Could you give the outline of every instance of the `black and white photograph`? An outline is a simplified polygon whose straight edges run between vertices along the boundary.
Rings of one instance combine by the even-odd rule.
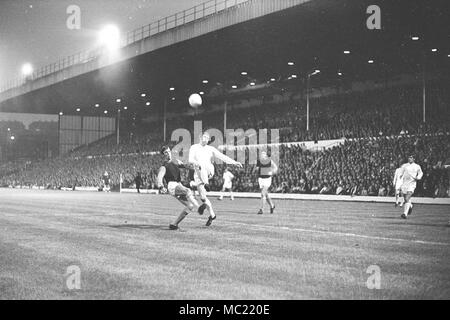
[[[279,315],[279,302],[321,300],[450,300],[450,6],[446,0],[0,0],[0,300],[119,300],[172,301],[161,310],[177,318],[227,318],[254,316],[268,319]]]

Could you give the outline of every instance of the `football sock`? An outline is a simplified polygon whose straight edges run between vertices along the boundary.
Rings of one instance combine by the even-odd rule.
[[[212,207],[212,205],[209,199],[207,198],[201,200],[208,206],[208,209],[210,213],[211,217],[215,217],[215,215],[214,211]]]
[[[407,217],[409,209],[411,204],[409,203],[411,202],[406,202],[404,205],[404,213]]]
[[[199,204],[193,195],[194,194],[191,194],[187,196],[188,199],[190,203],[194,205],[197,210],[199,208]]]
[[[186,210],[188,209],[184,209],[177,218],[174,223],[175,226],[179,226],[177,225],[190,213]]]
[[[273,208],[274,206],[272,201],[270,197],[267,195],[267,201],[270,206],[270,208]]]

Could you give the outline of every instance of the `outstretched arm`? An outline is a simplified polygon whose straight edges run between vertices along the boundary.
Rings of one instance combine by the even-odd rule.
[[[274,174],[276,174],[278,171],[278,167],[275,162],[271,160],[272,172]]]
[[[221,152],[214,148],[213,151],[214,156],[219,159],[226,163],[226,164],[235,165],[241,168],[242,168],[242,164],[221,153]]]

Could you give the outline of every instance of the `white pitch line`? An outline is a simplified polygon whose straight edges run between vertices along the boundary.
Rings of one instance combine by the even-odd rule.
[[[435,242],[431,241],[419,240],[397,238],[393,238],[376,236],[362,235],[358,234],[341,232],[310,229],[298,228],[292,228],[281,226],[277,226],[254,224],[244,223],[231,221],[227,220],[222,220],[215,223],[218,223],[232,225],[237,225],[249,227],[253,227],[255,229],[269,229],[276,230],[283,229],[281,230],[304,232],[332,235],[348,237],[354,237],[367,239],[389,241],[394,241],[412,243],[431,245],[450,246],[450,243]],[[200,221],[204,220],[197,217],[190,217],[190,220]],[[163,216],[167,216],[164,214],[152,213],[152,215]]]
[[[413,243],[431,245],[450,246],[450,243],[435,242],[431,241],[419,240],[397,238],[393,238],[376,236],[362,235],[358,234],[341,232],[310,229],[298,228],[292,228],[281,226],[275,226],[255,224],[244,223],[225,220],[220,220],[222,221],[216,223],[232,225],[238,225],[242,226],[251,227],[255,229],[267,229],[278,230],[280,229],[290,231],[304,232],[324,234],[331,235],[362,238],[367,239],[389,241],[393,241]],[[191,217],[189,220],[204,221],[195,217]],[[154,213],[152,214],[155,215],[165,216],[166,215]]]
[[[272,229],[276,230],[281,229],[290,231],[294,231],[314,233],[333,235],[340,236],[351,237],[355,237],[367,239],[389,241],[393,241],[413,243],[432,245],[450,246],[450,243],[435,242],[431,241],[394,238],[375,236],[363,235],[351,233],[328,231],[309,229],[297,228],[281,227],[266,225],[253,224],[241,223],[237,222],[223,221],[224,222],[230,224],[240,225],[263,229]]]
[[[429,245],[450,246],[450,243],[435,242],[431,241],[419,240],[385,237],[364,235],[351,233],[331,231],[318,230],[312,229],[296,228],[292,228],[283,226],[277,226],[254,224],[223,220],[219,223],[231,225],[237,225],[249,227],[255,229],[261,229],[284,230],[298,232],[305,232],[321,234],[340,236],[347,237],[353,237],[367,239],[387,241],[392,241],[412,243],[422,244]],[[152,215],[161,216],[167,216],[164,214],[152,213]],[[191,220],[204,221],[198,218],[191,217]],[[9,213],[8,216],[12,216]]]

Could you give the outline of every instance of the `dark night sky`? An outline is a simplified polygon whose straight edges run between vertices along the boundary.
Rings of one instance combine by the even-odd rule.
[[[35,69],[57,61],[61,57],[68,56],[82,50],[91,49],[95,46],[97,39],[97,30],[107,24],[116,24],[122,32],[129,31],[165,17],[207,1],[207,0],[72,0],[0,0],[0,83],[20,75],[21,66],[26,62],[31,63]],[[69,30],[65,24],[69,16],[65,11],[69,5],[78,5],[81,10],[81,30]]]

